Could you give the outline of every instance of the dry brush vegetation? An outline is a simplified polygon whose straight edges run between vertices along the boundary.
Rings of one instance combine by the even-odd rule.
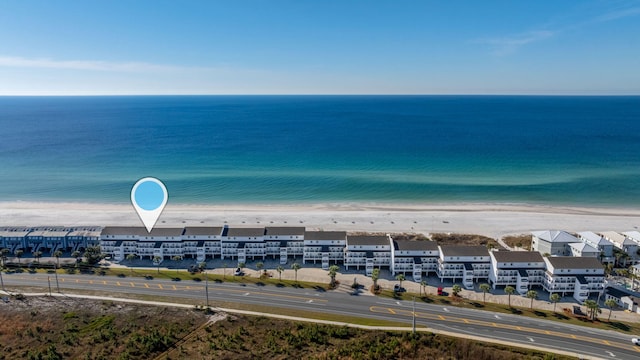
[[[74,299],[28,298],[23,300],[14,299],[0,305],[0,359],[32,359],[45,360],[68,359],[271,359],[471,359],[562,359],[566,358],[531,350],[516,349],[427,333],[419,333],[415,336],[407,332],[369,331],[352,328],[272,319],[264,317],[240,317],[229,315],[208,324],[210,317],[195,309],[176,309]]]

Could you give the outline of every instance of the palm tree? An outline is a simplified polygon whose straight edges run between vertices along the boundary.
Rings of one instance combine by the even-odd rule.
[[[296,262],[294,262],[291,266],[291,270],[292,268],[295,272],[295,281],[297,284],[297,273],[298,271],[301,267],[301,265]]]
[[[457,297],[462,290],[461,286],[457,284],[454,284],[452,288],[452,292],[455,297]]]
[[[612,312],[613,306],[614,308],[617,304],[615,300],[610,298],[611,299],[607,299],[604,304],[608,307],[610,311],[609,314],[607,321],[610,321],[610,319]]]
[[[126,260],[131,261],[133,261],[136,257],[136,255],[132,253],[131,253],[126,256]]]
[[[378,290],[378,286],[377,282],[379,278],[380,273],[380,269],[378,268],[374,268],[372,272],[371,276],[373,283],[374,288],[373,286],[374,291],[376,291]]]
[[[426,297],[426,290],[427,284],[426,280],[422,280],[420,284],[421,288],[421,295],[422,295],[423,290]]]
[[[526,294],[526,297],[531,299],[530,309],[531,308],[532,310],[533,306],[533,302],[537,297],[538,296],[537,291],[533,290],[529,290]]]
[[[6,264],[7,259],[10,252],[11,251],[7,248],[2,248],[4,249],[0,250],[0,255],[2,259],[2,266],[4,267]]]
[[[182,261],[183,259],[184,258],[180,255],[176,255],[172,257],[172,260],[175,261]],[[176,269],[176,273],[178,273],[179,269],[177,265]]]
[[[78,250],[74,251],[71,255],[72,257],[76,259],[76,268],[77,266],[77,265],[81,256],[81,254]]]
[[[153,261],[157,266],[157,273],[159,273],[159,270],[162,259],[162,257],[157,255],[153,257]]]
[[[616,270],[616,272],[618,275],[623,277],[624,279],[624,283],[626,289],[627,286],[627,282],[626,280],[629,273],[630,272],[626,269],[620,269]]]
[[[399,274],[395,277],[398,282],[399,280],[399,287],[402,288],[402,283],[405,279],[406,281],[405,275],[402,273]]]
[[[58,250],[54,252],[53,255],[57,260],[57,267],[59,268],[60,266],[59,261],[61,260],[59,260],[60,258],[63,254],[63,252],[59,250]]]
[[[33,252],[33,255],[37,263],[38,262],[39,264],[39,259],[40,259],[42,255],[42,251],[37,251]]]
[[[481,284],[480,284],[479,288],[483,291],[483,303],[487,304],[486,303],[486,293],[490,291],[491,287],[489,284],[485,283]]]
[[[20,259],[23,254],[24,254],[24,250],[20,249],[16,249],[18,250],[15,250],[14,254],[18,259],[19,265],[20,263]]]
[[[264,267],[264,263],[262,262],[258,262],[256,265],[256,269],[258,270],[259,274],[259,276],[261,276],[264,274],[260,274],[260,272]],[[265,272],[266,274],[266,269]]]
[[[554,303],[554,307],[553,309],[554,313],[556,311],[556,307],[557,303],[561,300],[561,296],[559,294],[555,293],[554,293],[550,295],[550,298],[549,298],[552,303]]]
[[[511,307],[510,301],[511,295],[515,293],[515,288],[511,286],[506,286],[504,289],[505,293],[508,294],[508,305],[511,309]]]
[[[198,267],[199,271],[203,271],[206,267],[207,265],[206,261],[201,261],[203,262],[198,263]]]
[[[597,312],[598,313],[602,312],[597,302],[593,300],[589,299],[585,300],[584,304],[587,308],[588,312],[588,315],[591,320],[595,320],[597,316]]]
[[[279,265],[276,269],[276,270],[279,274],[279,281],[281,281],[281,277],[283,270],[284,272],[284,267],[281,265]]]
[[[329,267],[328,274],[329,275],[331,279],[330,286],[333,287],[334,287],[336,283],[335,278],[339,270],[339,266],[335,265],[333,265]]]

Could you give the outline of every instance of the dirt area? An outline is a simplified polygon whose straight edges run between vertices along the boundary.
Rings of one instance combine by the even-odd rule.
[[[481,235],[467,234],[447,233],[435,233],[431,235],[431,239],[436,242],[440,245],[480,245],[497,248],[501,247],[495,239],[491,238]]]
[[[352,328],[296,322],[259,317],[238,316],[219,313],[207,315],[204,311],[117,303],[109,301],[97,301],[63,298],[33,297],[19,298],[14,297],[0,304],[0,359],[155,359],[391,359],[422,359],[426,358],[449,359],[543,359],[548,354],[527,350],[515,350],[500,346],[489,345],[464,339],[455,339],[435,334],[419,333],[414,339],[411,334],[383,331],[368,331]],[[553,359],[566,359],[556,355]]]
[[[520,248],[528,250],[532,249],[531,248],[531,234],[522,234],[520,235],[512,235],[504,236],[502,239],[507,245],[513,248]]]

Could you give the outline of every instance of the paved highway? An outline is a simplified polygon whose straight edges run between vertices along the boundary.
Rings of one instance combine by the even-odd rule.
[[[498,314],[490,312],[417,302],[415,308],[417,325],[457,333],[461,336],[471,335],[516,343],[538,346],[543,349],[553,349],[569,351],[588,356],[606,359],[640,359],[640,346],[634,346],[631,342],[632,335],[571,325],[508,314]],[[212,306],[222,301],[302,310],[385,320],[410,324],[412,317],[412,302],[365,295],[356,296],[343,292],[243,284],[209,282],[209,301]],[[173,298],[194,299],[205,301],[205,282],[182,281],[178,282],[169,280],[78,275],[58,275],[59,283],[62,292],[72,289],[78,289],[105,292],[112,294],[127,293]],[[3,274],[5,286],[10,290],[12,286],[27,286],[48,290],[49,279],[54,292],[56,289],[55,277],[49,274]]]

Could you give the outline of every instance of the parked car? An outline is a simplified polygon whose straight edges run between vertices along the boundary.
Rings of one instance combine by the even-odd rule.
[[[234,273],[234,275],[239,276],[243,276],[244,274],[244,273],[241,268],[237,268]]]
[[[401,292],[405,292],[406,290],[405,288],[401,287],[397,284],[395,284],[394,287],[394,292],[398,293]]]
[[[640,338],[632,338],[632,340],[631,340],[633,344],[638,345],[640,345]]]

